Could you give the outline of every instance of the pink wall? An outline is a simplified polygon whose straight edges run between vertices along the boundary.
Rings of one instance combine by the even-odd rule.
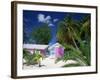
[[[55,50],[55,56],[58,57],[62,57],[64,54],[64,49],[61,47],[56,47]]]

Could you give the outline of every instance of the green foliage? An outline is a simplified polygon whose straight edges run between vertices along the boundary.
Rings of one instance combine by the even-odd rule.
[[[38,52],[40,51],[35,51],[35,53],[31,54],[30,52],[25,49],[23,51],[23,59],[25,59],[27,65],[33,65],[31,64],[35,65],[33,64],[38,64],[38,62],[39,62],[42,57],[43,59],[43,56]]]
[[[41,58],[43,58],[40,52],[39,54],[39,51],[35,51],[35,57],[32,59],[34,60],[38,62],[39,62]]]
[[[90,42],[87,43],[84,43],[80,45],[80,49],[82,52],[86,61],[88,65],[92,65],[90,63],[91,59],[90,55],[91,56],[90,52],[91,54],[90,49]]]
[[[37,62],[36,60],[33,60],[35,56],[35,54],[31,54],[30,52],[25,49],[23,51],[23,59],[25,59],[27,65],[34,64],[38,63]]]
[[[77,61],[80,65],[84,65],[82,66],[88,65],[86,61],[84,56],[81,51],[73,47],[74,46],[64,44],[63,46],[68,50],[65,50],[64,57],[63,55],[62,60],[66,62],[68,60],[73,60]]]
[[[73,67],[82,66],[78,63],[76,64],[67,64],[61,67]]]
[[[48,44],[51,38],[51,32],[49,27],[47,27],[49,26],[45,24],[35,29],[33,29],[32,34],[31,36],[33,40],[35,40],[37,44]]]
[[[68,16],[64,18],[64,20],[60,22],[58,26],[59,26],[58,29],[57,36],[58,40],[65,48],[65,52],[63,57],[59,59],[56,60],[56,63],[61,60],[65,61],[66,62],[68,60],[74,60],[78,62],[78,64],[83,65],[83,66],[90,65],[90,55],[91,57],[90,52],[90,41],[91,37],[90,26],[90,16],[85,16],[81,21],[77,21],[73,19],[69,14]],[[67,64],[66,65],[67,67]]]
[[[91,33],[90,29],[91,31],[90,26],[90,15],[89,15],[85,17],[84,18],[81,23],[82,27],[81,28],[80,34],[82,39],[90,41],[91,37]]]

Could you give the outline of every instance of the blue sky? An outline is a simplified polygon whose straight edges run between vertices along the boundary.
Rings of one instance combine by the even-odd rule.
[[[40,25],[46,23],[48,24],[48,28],[49,26],[51,30],[52,39],[51,39],[49,44],[52,44],[56,42],[56,36],[55,38],[57,30],[57,25],[60,21],[64,19],[64,17],[68,15],[68,14],[72,14],[73,19],[77,20],[81,20],[85,15],[87,15],[89,14],[77,13],[61,12],[57,12],[43,11],[35,11],[31,10],[33,11],[29,10],[23,10],[23,28],[27,35],[28,37],[30,35],[34,28],[36,28]]]

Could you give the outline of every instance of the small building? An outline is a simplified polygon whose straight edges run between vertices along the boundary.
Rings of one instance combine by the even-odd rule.
[[[25,49],[31,53],[32,54],[36,53],[35,52],[35,51],[39,51],[42,55],[46,56],[47,55],[46,51],[47,52],[48,45],[44,45],[36,44],[23,44],[23,49]]]
[[[64,48],[60,43],[56,43],[48,47],[49,55],[53,57],[62,57],[64,54]]]

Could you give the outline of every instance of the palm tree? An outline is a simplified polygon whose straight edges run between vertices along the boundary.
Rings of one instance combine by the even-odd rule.
[[[89,53],[90,47],[89,47],[90,45],[89,44],[85,44],[83,38],[86,39],[88,39],[89,42],[90,38],[90,33],[89,29],[90,27],[89,22],[90,18],[86,16],[82,21],[83,22],[78,21],[80,22],[74,20],[69,14],[68,16],[64,18],[64,20],[60,22],[60,23],[57,34],[58,41],[64,46],[66,50],[64,55],[62,59],[65,61],[69,60],[67,59],[71,59],[75,60],[82,65],[91,65],[89,63],[91,62],[89,61],[91,60],[87,59],[87,55],[88,57],[89,58],[90,56],[90,51]],[[84,33],[85,37],[81,35],[83,35]],[[84,49],[86,49],[87,48],[86,52]],[[68,54],[70,54],[69,58],[68,55]]]
[[[78,33],[77,27],[78,27],[77,21],[76,23],[74,20],[70,17],[72,16],[69,16],[65,17],[63,21],[60,22],[57,35],[58,41],[61,39],[63,40],[60,42],[65,42],[65,43],[75,46],[78,50],[78,48],[77,44],[75,40],[77,40],[78,36],[77,37],[76,31]]]
[[[39,52],[41,51],[35,50],[35,57],[33,59],[38,62],[39,67],[41,67],[41,59],[43,59],[43,57],[41,53]]]
[[[86,15],[88,16],[85,16],[81,23],[82,25],[80,33],[80,36],[83,42],[80,44],[80,49],[83,53],[83,55],[87,58],[85,58],[88,64],[89,66],[90,64],[91,56],[90,58],[91,54],[90,55],[91,51],[90,53],[91,45],[90,47],[91,39],[91,35],[90,22],[90,15]]]
[[[43,57],[40,52],[41,51],[35,50],[36,51],[32,54],[28,51],[25,49],[23,51],[23,59],[25,59],[27,65],[31,65],[32,63],[32,65],[36,64],[40,65],[38,66],[41,67],[41,60]]]

